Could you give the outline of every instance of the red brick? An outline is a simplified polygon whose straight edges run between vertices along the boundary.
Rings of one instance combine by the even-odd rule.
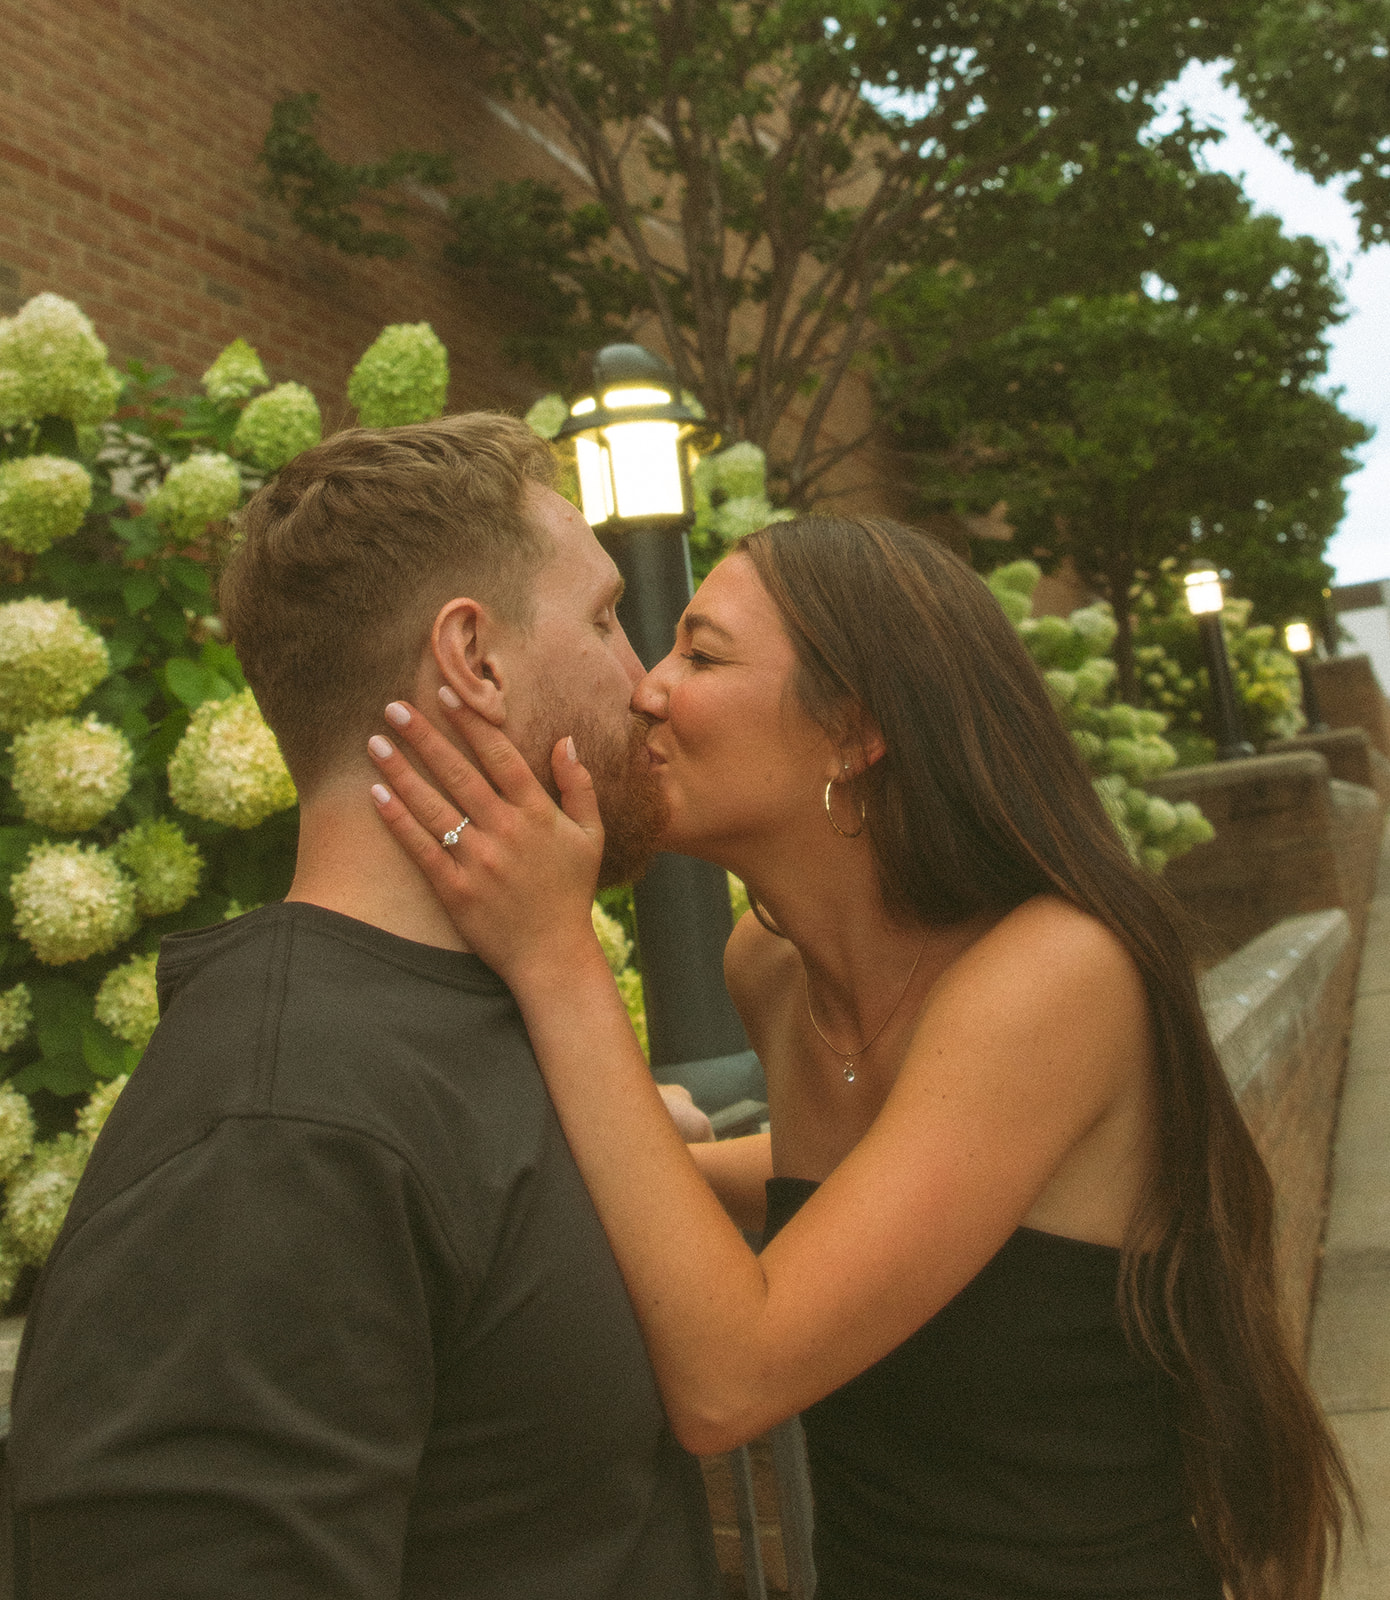
[[[11,165],[22,167],[40,176],[48,177],[49,172],[49,164],[40,158],[7,142],[0,142],[0,159]]]
[[[149,208],[115,191],[108,191],[107,202],[112,209],[141,223],[150,224],[154,218]]]

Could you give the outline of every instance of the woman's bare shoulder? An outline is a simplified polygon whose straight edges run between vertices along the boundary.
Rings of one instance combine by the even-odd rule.
[[[1140,970],[1122,938],[1099,918],[1056,895],[1038,895],[1010,911],[969,948],[944,976],[931,1000],[975,1004],[988,996],[1008,1011],[1019,1005],[1084,1016],[1093,1004],[1100,1005],[1116,1021],[1138,1022],[1147,1012],[1147,998]]]

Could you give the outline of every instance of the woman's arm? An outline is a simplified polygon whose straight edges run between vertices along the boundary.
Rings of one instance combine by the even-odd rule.
[[[434,886],[466,939],[506,979],[517,999],[568,1141],[619,1261],[677,1437],[698,1453],[728,1449],[830,1392],[891,1350],[952,1298],[991,1258],[1029,1211],[1067,1155],[1131,1083],[1148,1034],[1143,987],[1127,956],[1105,929],[1059,902],[1033,902],[1009,916],[958,960],[930,995],[895,1087],[871,1129],[761,1256],[754,1256],[695,1166],[662,1105],[593,932],[589,911],[602,831],[587,774],[558,746],[554,768],[570,819],[560,814],[498,731],[459,714],[458,725],[502,793],[498,793],[417,715],[403,734],[474,822],[452,852],[436,842],[458,817],[400,758],[379,763],[411,806],[380,799],[382,816]]]
[[[694,1163],[731,1218],[743,1232],[758,1234],[763,1231],[766,1219],[766,1182],[772,1175],[770,1134],[760,1133],[711,1143],[686,1146]]]

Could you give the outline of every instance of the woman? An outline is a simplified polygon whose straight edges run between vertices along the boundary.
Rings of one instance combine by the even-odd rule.
[[[767,1075],[772,1135],[686,1151],[658,1099],[589,923],[602,831],[585,773],[563,741],[553,756],[561,813],[502,737],[462,710],[446,714],[486,771],[480,775],[420,718],[393,707],[395,725],[449,794],[442,800],[397,753],[379,764],[397,792],[375,790],[384,818],[433,884],[464,937],[515,992],[564,1129],[624,1272],[676,1434],[693,1451],[720,1452],[804,1410],[815,1486],[820,1597],[1124,1596],[1316,1600],[1349,1485],[1332,1441],[1283,1342],[1276,1303],[1269,1182],[1216,1061],[1166,892],[1128,858],[1026,652],[981,580],[923,533],[882,521],[803,518],[754,533],[706,579],[681,622],[675,649],[634,692],[668,817],[665,846],[715,861],[743,877],[758,915],[740,920],[726,954],[727,981]],[[766,1222],[771,1239],[756,1257],[738,1232]]]

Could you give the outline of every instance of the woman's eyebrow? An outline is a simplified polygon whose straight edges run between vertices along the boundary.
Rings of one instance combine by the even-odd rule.
[[[687,612],[682,619],[683,625],[687,632],[692,632],[700,628],[710,631],[720,636],[731,643],[734,636],[728,630],[715,622],[705,614]]]

